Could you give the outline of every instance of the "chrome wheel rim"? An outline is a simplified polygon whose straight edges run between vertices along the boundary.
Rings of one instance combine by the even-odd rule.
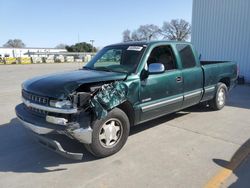
[[[111,148],[115,146],[120,140],[123,133],[122,123],[118,119],[114,118],[112,118],[105,122],[102,126],[99,133],[99,140],[101,145],[106,148]]]
[[[220,106],[224,105],[225,101],[225,90],[222,88],[221,88],[218,93],[218,98],[217,99],[218,103]]]

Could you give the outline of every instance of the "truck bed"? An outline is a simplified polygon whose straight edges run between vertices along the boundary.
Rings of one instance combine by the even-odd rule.
[[[204,74],[204,87],[212,85],[215,85],[223,79],[227,81],[228,85],[227,85],[229,90],[231,87],[237,78],[237,66],[234,62],[230,61],[201,61],[201,66],[203,70]]]

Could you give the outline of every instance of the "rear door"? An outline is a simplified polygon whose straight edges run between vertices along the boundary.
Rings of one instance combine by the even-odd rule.
[[[202,69],[195,58],[193,50],[190,44],[176,44],[176,48],[179,54],[179,61],[181,62],[182,70],[183,87],[184,99],[182,108],[184,108],[199,103],[202,97],[203,87],[203,73]]]

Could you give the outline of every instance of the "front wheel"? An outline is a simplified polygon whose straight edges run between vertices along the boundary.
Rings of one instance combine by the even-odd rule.
[[[218,83],[217,88],[216,94],[215,94],[214,98],[209,101],[209,106],[214,110],[220,110],[224,107],[226,102],[227,92],[228,91],[227,86],[223,83]]]
[[[105,118],[98,120],[94,121],[92,127],[93,131],[92,136],[92,143],[84,146],[91,152],[91,153],[97,157],[106,157],[116,153],[117,152],[123,147],[127,140],[129,133],[130,129],[130,125],[129,120],[126,114],[121,110],[117,108],[112,109]]]

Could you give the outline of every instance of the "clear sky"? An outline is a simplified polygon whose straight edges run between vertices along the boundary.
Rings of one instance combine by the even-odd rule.
[[[27,47],[54,47],[60,43],[73,44],[78,42],[78,34],[80,41],[88,42],[92,39],[95,40],[94,46],[101,47],[112,43],[121,42],[122,38],[122,32],[126,29],[133,30],[144,24],[153,24],[161,26],[164,21],[170,21],[171,19],[182,18],[191,22],[192,6],[192,0],[117,0],[0,0],[0,47],[10,39],[18,38],[23,40]]]

